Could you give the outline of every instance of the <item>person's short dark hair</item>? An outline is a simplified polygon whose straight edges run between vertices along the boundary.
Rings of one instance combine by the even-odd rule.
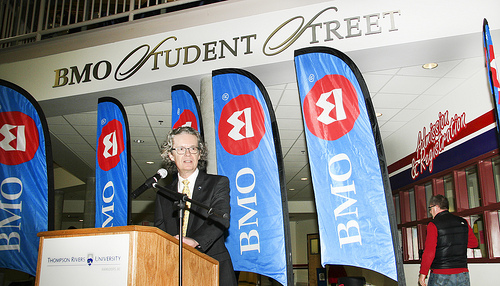
[[[166,139],[163,143],[161,147],[161,155],[165,168],[170,172],[178,172],[175,162],[171,160],[168,154],[173,151],[173,140],[176,135],[184,134],[188,134],[196,136],[198,140],[198,146],[200,154],[200,158],[198,162],[198,168],[205,171],[207,163],[207,155],[208,151],[200,133],[195,129],[191,127],[184,126],[171,130]]]
[[[434,197],[433,195],[429,201],[429,206],[436,205],[440,208],[440,209],[445,210],[449,209],[449,202],[447,198],[445,196],[441,195],[435,195]]]

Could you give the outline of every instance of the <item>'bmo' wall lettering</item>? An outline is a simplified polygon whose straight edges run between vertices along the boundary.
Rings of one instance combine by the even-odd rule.
[[[105,59],[89,62],[81,66],[72,65],[54,69],[54,83],[52,88],[67,87],[95,81],[109,80],[122,81],[127,80],[142,69],[148,69],[154,72],[167,69],[207,62],[224,60],[228,58],[246,57],[259,54],[268,57],[277,55],[286,50],[300,39],[309,37],[308,41],[310,45],[326,43],[333,41],[343,41],[353,38],[398,31],[397,21],[402,12],[397,9],[347,17],[339,17],[337,7],[326,7],[308,19],[302,15],[294,16],[285,20],[270,32],[249,33],[242,35],[237,35],[191,44],[178,44],[182,38],[178,35],[170,35],[155,43],[151,44],[145,43],[134,48],[120,60],[115,62]]]

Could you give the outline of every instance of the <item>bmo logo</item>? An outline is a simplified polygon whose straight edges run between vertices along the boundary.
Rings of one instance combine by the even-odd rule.
[[[197,124],[197,119],[194,113],[190,110],[186,109],[180,114],[179,118],[175,124],[174,123],[173,129],[175,129],[179,127],[183,127],[185,126],[194,128],[195,130],[199,130]]]
[[[497,91],[500,95],[500,83],[499,76],[496,65],[496,61],[492,45],[489,45],[490,60],[491,79],[493,86],[497,88],[498,89]],[[500,96],[499,98],[499,104],[500,102]]]
[[[22,112],[14,111],[12,112],[4,112],[0,113],[0,163],[7,165],[17,165],[32,160],[39,147],[39,138],[38,129],[33,119]]]
[[[258,146],[265,133],[264,112],[259,102],[253,95],[241,94],[231,100],[224,106],[222,110],[218,128],[219,140],[224,149],[229,153],[235,155],[243,155],[255,150]]]
[[[317,137],[322,139],[331,141],[339,138],[351,131],[360,113],[356,90],[350,81],[342,75],[327,75],[316,82],[313,87],[305,97],[303,105],[304,109],[304,117],[308,130]]]
[[[124,145],[123,128],[121,122],[115,119],[112,120],[102,128],[98,143],[97,157],[99,166],[102,170],[107,171],[115,167],[119,163],[120,159],[120,155],[124,150]]]

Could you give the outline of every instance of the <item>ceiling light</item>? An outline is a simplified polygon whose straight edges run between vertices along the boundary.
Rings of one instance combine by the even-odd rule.
[[[154,165],[154,161],[147,161],[146,164],[152,165],[153,163]]]
[[[427,69],[433,69],[437,67],[438,65],[437,63],[431,62],[432,63],[427,63],[423,65],[422,64],[422,68]]]
[[[138,139],[134,140],[135,143],[144,143],[144,140]]]
[[[294,188],[290,188],[289,191],[295,191],[295,189]]]
[[[377,111],[376,116],[376,117],[380,117],[384,114],[381,113],[378,113]]]
[[[303,181],[307,181],[309,179],[307,177],[303,177],[299,180]]]

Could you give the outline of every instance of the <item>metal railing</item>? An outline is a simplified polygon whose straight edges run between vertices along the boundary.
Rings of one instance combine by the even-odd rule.
[[[210,3],[215,1],[187,0],[0,0],[0,48],[4,48],[24,44],[80,31],[92,29],[165,13],[172,11]]]

